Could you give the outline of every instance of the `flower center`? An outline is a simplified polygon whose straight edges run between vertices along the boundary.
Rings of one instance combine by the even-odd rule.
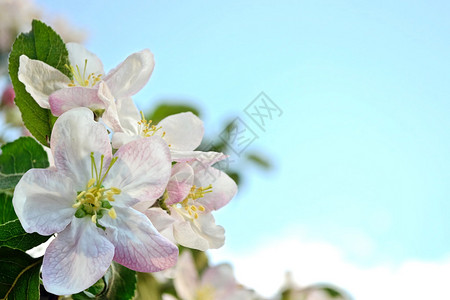
[[[75,65],[75,67],[71,65],[65,65],[73,75],[73,79],[70,81],[72,82],[67,85],[72,87],[75,86],[90,87],[88,86],[94,87],[101,79],[102,74],[97,75],[94,73],[86,74],[87,63],[87,59],[85,59],[85,63],[84,65],[83,72],[82,73],[78,65]]]
[[[91,178],[86,185],[86,189],[78,192],[75,204],[72,206],[77,209],[75,213],[75,217],[80,218],[87,216],[91,216],[91,221],[100,227],[102,226],[98,224],[98,219],[102,218],[106,211],[110,217],[114,219],[117,217],[116,213],[110,202],[115,202],[114,196],[120,194],[121,190],[115,187],[105,188],[102,184],[113,164],[117,161],[117,157],[113,157],[108,168],[104,174],[102,174],[104,159],[104,155],[101,155],[100,167],[97,168],[93,152],[91,152]]]
[[[152,120],[146,120],[146,119],[142,111],[141,112],[141,118],[143,118],[139,121],[138,122],[138,132],[139,130],[141,136],[146,137],[154,136],[162,127],[158,127],[154,125],[152,125]],[[161,137],[164,137],[165,133],[166,132],[163,132]]]
[[[210,183],[210,185],[204,188],[205,187],[196,187],[196,185],[193,185],[188,195],[185,199],[178,203],[173,205],[176,205],[176,207],[184,209],[187,212],[191,219],[197,219],[199,215],[197,214],[200,212],[204,212],[206,208],[202,205],[197,205],[194,201],[203,197],[207,193],[211,193],[212,191],[212,186]]]

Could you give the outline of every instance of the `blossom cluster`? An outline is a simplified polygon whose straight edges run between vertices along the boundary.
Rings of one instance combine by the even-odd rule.
[[[24,85],[26,90],[41,107],[50,110],[57,119],[51,132],[50,147],[53,163],[48,169],[32,169],[25,173],[15,188],[13,199],[14,209],[25,231],[56,236],[45,251],[42,269],[42,280],[47,291],[60,295],[77,293],[91,286],[104,275],[113,261],[138,272],[156,272],[175,266],[178,256],[178,245],[200,250],[222,247],[224,243],[224,229],[215,223],[212,213],[226,205],[237,192],[237,185],[228,175],[212,166],[227,157],[223,153],[195,151],[202,141],[204,130],[202,121],[190,112],[172,115],[153,125],[138,109],[131,98],[146,85],[154,69],[154,55],[146,49],[129,56],[115,68],[105,74],[100,58],[77,43],[66,43],[70,61],[66,66],[72,77],[41,61],[21,55],[18,78]]]

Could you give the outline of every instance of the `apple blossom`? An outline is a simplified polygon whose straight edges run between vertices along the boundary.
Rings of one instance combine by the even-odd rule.
[[[220,248],[224,243],[225,238],[223,227],[216,225],[212,212],[223,207],[233,198],[237,191],[237,185],[227,174],[211,166],[215,162],[226,157],[222,153],[208,152],[194,152],[190,160],[176,163],[172,168],[171,176],[165,193],[159,200],[160,208],[152,207],[144,211],[163,235],[183,246],[204,251],[213,248]],[[140,202],[136,208],[141,210],[146,207]]]
[[[171,153],[175,154],[178,152],[191,151],[198,147],[202,140],[204,132],[203,123],[197,116],[190,112],[179,113],[174,115],[169,116],[160,121],[157,125],[153,124],[151,120],[147,120],[141,111],[141,114],[131,99],[132,98],[122,98],[117,100],[116,105],[117,109],[115,118],[110,118],[107,120],[113,120],[111,127],[115,132],[112,139],[112,144],[114,148],[118,148],[123,145],[129,142],[137,139],[155,135],[160,136],[170,145]]]
[[[140,90],[147,82],[153,70],[154,62],[152,53],[146,49],[131,55],[105,76],[102,63],[100,59],[81,45],[76,43],[67,43],[66,47],[69,53],[69,59],[70,65],[66,66],[74,77],[71,79],[58,70],[41,61],[28,58],[27,56],[21,54],[18,76],[19,80],[24,84],[27,91],[42,108],[51,109],[53,115],[58,116],[72,108],[79,107],[87,107],[100,116],[112,106],[111,110],[115,109],[114,100],[132,96]]]
[[[168,146],[158,137],[151,137],[127,144],[119,149],[113,157],[107,131],[103,125],[94,121],[92,112],[86,108],[75,108],[61,115],[55,123],[52,133],[51,145],[55,166],[47,169],[32,169],[25,173],[15,189],[13,200],[14,209],[25,231],[29,233],[36,232],[42,235],[58,234],[46,250],[43,261],[42,274],[43,283],[47,291],[58,295],[77,293],[89,287],[104,275],[113,260],[131,269],[142,272],[156,272],[175,265],[178,253],[177,247],[160,235],[146,216],[131,207],[141,200],[157,199],[164,191],[170,175],[171,161]]]
[[[206,269],[200,279],[195,267],[192,255],[190,251],[183,251],[180,256],[177,264],[175,268],[175,274],[174,285],[179,297],[184,300],[245,300],[256,299],[254,293],[244,288],[237,283],[230,264],[222,264]]]

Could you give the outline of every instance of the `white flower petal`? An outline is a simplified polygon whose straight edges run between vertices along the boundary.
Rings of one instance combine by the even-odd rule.
[[[154,207],[155,208],[150,208],[145,211],[144,213],[159,232],[160,232],[170,227],[173,223],[175,221],[167,212],[160,208]]]
[[[183,251],[180,255],[177,264],[175,274],[174,285],[178,295],[183,299],[190,300],[196,300],[196,293],[199,287],[199,280],[198,275],[191,252],[189,251]]]
[[[121,126],[124,131],[136,134],[139,134],[138,127],[138,123],[141,119],[140,113],[131,97],[121,98],[117,99],[116,104]]]
[[[66,47],[69,53],[69,62],[75,69],[77,65],[80,70],[81,74],[85,73],[85,77],[92,73],[96,75],[104,74],[103,64],[99,58],[94,54],[88,50],[82,45],[77,43],[67,43]],[[86,63],[86,71],[84,69]]]
[[[115,100],[110,91],[106,83],[103,81],[98,84],[98,91],[97,95],[103,102],[107,104],[107,108],[102,117],[103,122],[110,128],[114,131],[120,131],[120,123],[116,105]]]
[[[191,166],[193,167],[195,171],[206,168],[217,162],[227,158],[228,156],[222,153],[218,152],[208,151],[210,152],[196,151],[179,151],[171,149],[171,153],[173,161],[180,162],[191,162]]]
[[[153,54],[147,49],[146,49],[129,56],[120,64],[114,69],[110,71],[104,79],[116,100],[118,99],[130,97],[142,89],[149,79],[154,67],[154,61]]]
[[[98,169],[100,165],[100,156],[104,154],[104,168],[108,167],[112,154],[108,135],[105,127],[101,124],[94,121],[93,112],[86,108],[74,108],[60,116],[56,122],[53,128],[51,140],[51,147],[55,161],[55,165],[59,172],[73,179],[77,191],[83,190],[91,177],[91,161],[90,156],[93,151]]]
[[[127,133],[121,132],[115,132],[113,135],[112,140],[112,144],[113,148],[118,149],[122,146],[132,141],[142,138],[140,135],[131,135]]]
[[[214,287],[216,292],[217,299],[219,295],[223,295],[230,294],[237,286],[232,267],[228,264],[221,264],[216,266],[208,268],[202,275],[201,284],[203,286],[210,286]]]
[[[15,188],[13,199],[13,203],[15,211],[25,231],[30,233],[37,232],[42,235],[49,235],[61,231],[69,224],[72,217],[75,213],[75,209],[71,207],[75,203],[76,195],[76,191],[70,178],[60,174],[53,169],[31,169],[25,173]]]
[[[38,258],[43,256],[50,243],[55,239],[55,236],[53,234],[46,242],[42,243],[41,244],[26,251],[27,254],[34,258]]]
[[[224,243],[225,239],[223,227],[215,224],[215,220],[211,213],[207,213],[205,214],[199,214],[198,218],[191,221],[177,222],[173,225],[174,229],[173,233],[176,240],[180,245],[191,248],[203,251],[220,248]],[[175,209],[171,208],[172,213],[176,213]]]
[[[109,112],[103,118],[106,124],[112,128],[115,132],[112,139],[112,143],[113,147],[117,149],[121,146],[131,141],[141,137],[138,123],[141,119],[140,114],[131,97],[126,97],[128,98],[118,99],[115,103],[115,112]]]
[[[122,194],[134,199],[125,205],[131,206],[135,204],[139,201],[145,201],[155,200],[162,195],[169,180],[171,169],[171,161],[169,149],[164,141],[160,138],[155,136],[133,141],[123,146],[117,151],[115,155],[118,159],[111,169],[110,173],[104,181],[104,185],[108,187],[116,187],[122,190],[121,195],[118,195],[116,199],[118,204]]]
[[[157,132],[165,132],[164,138],[171,147],[172,150],[191,151],[198,147],[200,144],[204,134],[203,122],[195,115],[191,112],[186,112],[168,116],[159,122],[158,126],[163,128]]]
[[[141,272],[157,272],[172,267],[176,262],[178,255],[178,248],[173,244],[161,235],[158,232],[147,217],[143,214],[131,208],[121,207],[115,207],[117,217],[113,219],[106,215],[98,221],[110,232],[109,238],[115,246],[115,251],[114,260],[130,269]]]
[[[43,284],[46,290],[51,293],[58,295],[74,294],[88,288],[104,275],[111,263],[114,255],[114,246],[105,236],[104,230],[100,229],[87,217],[80,219],[73,217],[71,224],[63,231],[55,239],[48,247],[44,256],[42,271]]]
[[[212,193],[207,193],[201,198],[197,200],[197,203],[202,205],[209,211],[213,210],[217,210],[228,204],[231,199],[236,195],[237,191],[237,186],[233,179],[232,179],[225,173],[213,167],[210,167],[199,171],[195,173],[195,177],[194,184],[197,186],[205,187],[211,184],[212,186]]]
[[[50,109],[48,97],[54,92],[63,88],[67,88],[69,83],[71,82],[68,77],[58,70],[43,62],[38,60],[30,59],[26,55],[21,55],[19,60],[20,62],[18,74],[18,79],[25,85],[25,89],[42,108]]]

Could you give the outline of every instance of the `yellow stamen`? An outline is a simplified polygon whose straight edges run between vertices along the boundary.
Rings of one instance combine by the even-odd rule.
[[[109,165],[104,174],[103,175],[105,159],[104,155],[101,155],[99,168],[97,168],[93,152],[91,152],[91,173],[92,177],[88,182],[86,186],[86,190],[79,192],[76,198],[76,203],[73,204],[73,207],[78,209],[75,215],[78,218],[82,218],[87,215],[91,216],[91,221],[98,225],[98,219],[103,218],[103,211],[107,210],[110,217],[114,219],[117,217],[117,213],[109,202],[115,201],[114,196],[120,194],[121,190],[115,187],[107,188],[103,187],[102,183],[109,172],[113,164],[117,161],[117,157],[112,158]]]
[[[142,111],[141,112],[141,119],[142,120],[138,121],[139,129],[139,131],[143,137],[149,137],[155,135],[156,132],[162,128],[161,126],[159,127],[154,126],[156,125],[151,125],[152,121],[153,120],[146,120],[144,115]],[[163,132],[162,136],[166,135],[165,134],[165,132]]]
[[[96,178],[92,178],[88,181],[87,188],[88,188],[92,187],[94,184],[96,180],[94,179]]]
[[[117,216],[115,211],[114,208],[112,208],[108,211],[108,215],[113,219],[116,219]]]
[[[121,190],[119,188],[113,187],[109,190],[114,194],[120,194],[121,192]]]
[[[114,201],[114,194],[110,192],[109,191],[106,195],[108,201]]]
[[[81,72],[79,65],[75,65],[75,67],[71,65],[70,66],[66,64],[65,67],[72,73],[73,79],[73,80],[67,85],[72,87],[77,85],[85,87],[90,87],[88,86],[94,87],[101,79],[102,74],[96,75],[95,74],[95,73],[86,74],[87,66],[87,59],[85,59],[85,63],[84,65],[83,72]],[[85,76],[88,75],[87,77]]]
[[[175,204],[179,206],[178,207],[182,208],[188,213],[191,218],[196,219],[199,217],[199,213],[204,211],[205,213],[206,209],[203,205],[199,205],[193,204],[194,201],[199,199],[205,196],[205,194],[213,192],[212,191],[212,186],[211,184],[206,187],[198,187],[195,185],[192,186],[190,191],[187,197],[177,204]]]

